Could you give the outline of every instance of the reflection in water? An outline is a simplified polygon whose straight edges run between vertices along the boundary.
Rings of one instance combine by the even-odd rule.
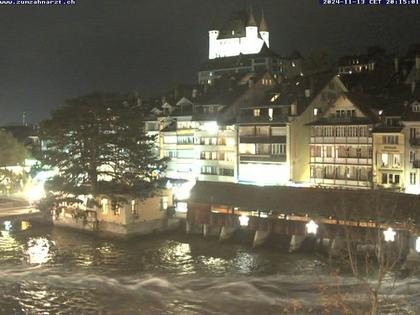
[[[32,228],[25,231],[13,229],[9,232],[3,230],[0,239],[0,314],[210,314],[288,314],[286,310],[292,310],[291,314],[308,314],[303,311],[292,311],[298,306],[317,314],[322,312],[327,296],[330,300],[337,290],[337,283],[342,296],[350,303],[367,303],[367,296],[354,279],[344,275],[335,277],[336,283],[328,274],[326,260],[321,256],[310,254],[290,254],[276,250],[263,248],[256,250],[244,245],[220,243],[216,240],[206,240],[200,237],[188,237],[180,234],[158,235],[122,240],[101,239],[88,234],[53,228]],[[420,279],[411,278],[398,282],[385,298],[396,306],[403,297],[413,314],[420,313],[418,302],[420,298]],[[412,291],[405,290],[409,285]]]
[[[44,264],[48,262],[51,258],[51,254],[50,252],[51,248],[50,241],[47,239],[42,237],[40,238],[31,239],[28,241],[26,253],[28,257],[28,262],[31,264]]]
[[[21,230],[24,231],[30,228],[31,227],[31,223],[27,221],[22,221],[21,224]]]

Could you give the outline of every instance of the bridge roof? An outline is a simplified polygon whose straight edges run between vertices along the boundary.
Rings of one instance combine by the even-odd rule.
[[[282,186],[260,186],[214,182],[197,182],[191,192],[189,202],[241,208],[243,210],[258,211],[277,211],[284,214],[299,214],[313,216],[360,219],[370,219],[376,222],[405,222],[410,219],[420,223],[420,196],[414,195],[376,190],[357,190],[310,188],[302,188]]]

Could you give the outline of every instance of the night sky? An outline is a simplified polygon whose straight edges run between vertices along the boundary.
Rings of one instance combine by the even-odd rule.
[[[232,0],[76,0],[78,5],[57,7],[39,6],[0,6],[0,125],[21,122],[22,111],[27,111],[29,122],[36,122],[47,117],[50,110],[63,104],[64,100],[97,90],[108,91],[136,91],[145,96],[158,95],[179,82],[193,83],[200,64],[206,60],[208,51],[208,28],[214,18],[223,19],[233,10],[253,5],[255,14],[259,21],[260,8],[264,8],[271,32],[271,47],[284,56],[296,49],[304,54],[314,50],[327,49],[335,56],[364,52],[368,45],[379,44],[390,50],[403,49],[409,44],[420,40],[420,7],[384,7],[370,6],[356,7],[352,6],[330,7],[320,6],[318,0],[262,0],[254,1]]]

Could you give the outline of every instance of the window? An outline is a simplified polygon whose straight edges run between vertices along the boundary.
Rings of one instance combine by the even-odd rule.
[[[319,112],[319,108],[314,108],[313,111],[313,115],[316,116],[317,116]]]
[[[101,205],[103,214],[108,214],[110,210],[110,207],[109,200],[105,198],[101,200]]]
[[[217,168],[214,166],[202,166],[201,169],[201,174],[208,175],[217,175]]]
[[[249,144],[241,143],[239,146],[239,150],[241,154],[250,154],[254,155],[256,152],[256,148],[255,144]]]
[[[167,144],[176,144],[177,142],[177,137],[175,136],[164,136],[164,143]]]
[[[409,154],[409,161],[412,162],[416,160],[416,152],[414,151],[410,151]]]
[[[234,176],[234,171],[233,169],[221,168],[220,171],[220,175],[223,176]]]
[[[271,154],[274,155],[285,155],[286,153],[286,144],[272,144],[271,147]]]
[[[383,144],[398,144],[399,137],[397,136],[383,136],[382,141]]]
[[[415,112],[420,112],[420,104],[416,102],[417,103],[413,103],[412,106],[412,111]]]
[[[382,153],[381,156],[381,163],[382,161],[381,166],[384,167],[388,167],[388,161],[389,155],[386,153]]]
[[[161,210],[167,210],[168,208],[168,197],[164,196],[166,197],[162,197],[161,200]]]
[[[268,111],[269,120],[272,121],[273,119],[273,108],[269,108]]]
[[[270,130],[268,126],[257,126],[256,129],[256,135],[259,136],[269,136],[270,132]]]
[[[411,185],[415,185],[416,183],[416,173],[410,173],[410,183]]]
[[[399,168],[401,166],[400,155],[398,154],[394,154],[393,157],[393,167],[395,168]]]
[[[260,144],[256,144],[256,153],[260,155],[269,155],[270,153],[270,144],[262,144],[258,143]]]
[[[382,184],[387,184],[388,180],[387,182],[387,178],[388,178],[386,173],[383,173],[382,176]]]
[[[415,139],[416,137],[416,128],[410,128],[410,139]]]
[[[253,112],[254,117],[260,117],[261,112],[260,109],[254,109]]]
[[[138,205],[136,201],[137,200],[132,200],[131,205],[131,211],[132,215],[137,216],[138,216]]]

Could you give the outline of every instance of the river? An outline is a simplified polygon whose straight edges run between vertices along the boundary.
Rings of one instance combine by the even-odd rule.
[[[322,255],[312,252],[290,254],[285,250],[273,248],[253,249],[246,244],[238,242],[219,243],[216,239],[204,239],[200,236],[189,236],[179,233],[138,237],[127,240],[110,239],[70,230],[51,227],[33,227],[25,223],[1,226],[0,247],[0,314],[203,314],[341,314],[348,310],[350,314],[356,314],[357,305],[366,300],[366,294],[361,286],[347,273],[332,275],[327,259]],[[397,281],[392,288],[388,285],[384,290],[383,298],[386,302],[388,313],[403,314],[420,314],[420,279],[412,276]]]

